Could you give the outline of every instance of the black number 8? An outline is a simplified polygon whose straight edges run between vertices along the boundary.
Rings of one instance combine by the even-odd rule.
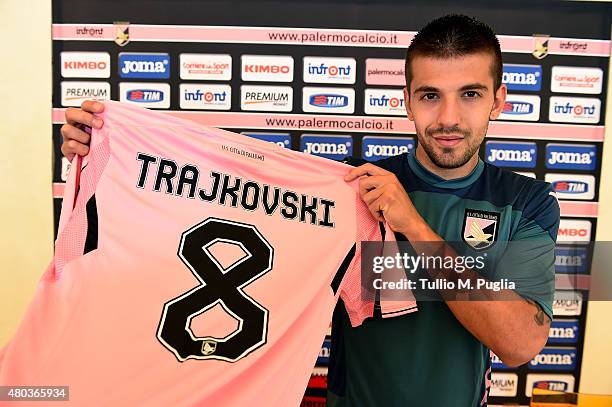
[[[164,306],[156,338],[182,362],[190,358],[199,359],[214,359],[235,362],[266,343],[268,319],[268,310],[244,293],[241,289],[271,270],[273,261],[273,248],[253,225],[215,218],[209,218],[199,224],[183,232],[178,252],[180,258],[202,284],[183,294],[167,302]],[[218,303],[236,319],[240,321],[238,329],[224,338],[196,337],[189,327],[192,318],[212,307]],[[218,242],[237,244],[248,254],[224,270],[207,248]]]

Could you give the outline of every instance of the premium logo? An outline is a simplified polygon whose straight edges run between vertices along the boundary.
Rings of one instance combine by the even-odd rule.
[[[180,108],[185,109],[225,110],[231,109],[231,87],[227,85],[190,84],[181,84],[179,89],[180,99]]]
[[[126,82],[119,83],[120,97],[120,101],[134,103],[147,108],[159,108],[166,109],[170,107],[170,86],[166,83],[148,83]]]
[[[119,74],[121,78],[134,78],[157,79],[168,79],[170,76],[170,58],[168,53],[119,53]]]
[[[106,82],[75,82],[61,82],[61,106],[80,106],[83,101],[88,100],[97,100],[101,101],[111,99],[110,88],[110,84]]]
[[[589,200],[594,198],[595,194],[595,177],[592,175],[566,174],[549,173],[545,175],[545,181],[551,183],[559,199],[572,199]]]
[[[485,145],[485,160],[490,163],[500,167],[533,168],[536,166],[537,154],[537,144],[530,142],[511,142],[487,141]]]
[[[582,293],[575,291],[556,291],[554,298],[553,305],[553,316],[578,316],[581,314],[583,298]]]
[[[557,236],[557,243],[572,243],[589,242],[591,237],[591,223],[589,220],[561,219]]]
[[[241,109],[248,111],[280,111],[289,112],[292,110],[293,96],[293,89],[288,86],[263,86],[241,85]]]
[[[549,107],[549,120],[554,122],[583,123],[596,124],[600,121],[601,102],[599,99],[587,98],[560,97],[554,96],[550,98]]]
[[[362,139],[362,158],[363,158],[369,161],[375,161],[380,159],[397,155],[413,151],[415,146],[415,142],[413,138],[401,137],[390,137],[368,136],[364,136]]]
[[[535,370],[561,370],[570,371],[575,369],[576,365],[576,348],[566,348],[546,347],[528,363],[528,368]]]
[[[294,74],[294,59],[290,56],[275,56],[253,55],[242,55],[241,60],[242,71],[241,76],[243,81],[260,81],[283,82],[292,82]]]
[[[110,78],[110,54],[106,52],[70,52],[61,52],[60,56],[61,70],[61,76],[65,78]]]
[[[562,374],[527,374],[526,379],[526,383],[525,394],[527,397],[531,397],[533,388],[535,388],[553,391],[573,392],[575,380],[572,375]]]
[[[354,84],[356,77],[356,62],[354,58],[338,58],[316,57],[304,57],[303,62],[303,79],[305,83],[345,84]]]
[[[599,68],[570,67],[564,66],[552,66],[551,85],[552,92],[569,93],[592,94],[600,94],[602,91],[603,77],[603,71]]]
[[[512,94],[508,95],[502,111],[498,119],[502,120],[539,121],[540,112],[540,97],[532,95],[516,95]]]
[[[398,89],[365,89],[365,103],[364,110],[366,114],[379,115],[386,115],[405,116],[406,114],[403,91]]]
[[[550,325],[548,343],[555,344],[573,344],[578,342],[579,328],[579,324],[577,320],[553,320]]]
[[[366,61],[366,74],[365,81],[367,85],[405,86],[405,59],[388,59],[368,58]]]
[[[559,247],[559,246],[555,248],[555,271],[558,273],[587,273],[588,257],[588,250],[584,247],[567,246]]]
[[[291,148],[291,135],[288,133],[264,133],[248,132],[240,133],[246,136],[273,143],[281,147],[286,148]]]
[[[331,341],[330,339],[326,339],[323,344],[319,353],[316,363],[317,366],[328,366],[329,362],[330,353],[331,347]]]
[[[351,135],[324,135],[302,134],[300,142],[300,151],[301,151],[307,154],[312,154],[331,159],[339,160],[353,155],[353,143]]]
[[[497,397],[515,397],[517,393],[518,383],[518,375],[514,373],[507,373],[491,372],[491,379],[490,396]]]
[[[538,65],[522,65],[504,64],[503,67],[502,83],[507,85],[508,90],[527,91],[540,91],[542,83],[542,68]]]
[[[185,53],[179,55],[180,73],[181,79],[190,80],[231,80],[232,74],[232,59],[231,55],[225,54],[193,54]]]
[[[597,159],[597,147],[593,145],[563,144],[550,143],[546,145],[546,168],[551,169],[578,170],[593,171],[596,169]]]
[[[303,90],[303,111],[317,113],[321,112],[326,113],[341,113],[352,114],[354,111],[354,105],[355,93],[354,89],[348,88],[325,88],[305,87]]]

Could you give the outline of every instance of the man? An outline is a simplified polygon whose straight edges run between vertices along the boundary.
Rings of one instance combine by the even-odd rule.
[[[507,366],[518,366],[532,359],[546,343],[552,311],[551,307],[554,290],[554,247],[559,220],[559,207],[549,184],[501,170],[479,160],[478,150],[486,134],[489,120],[498,118],[505,102],[506,87],[501,84],[502,66],[500,46],[492,30],[487,26],[466,16],[450,15],[431,22],[417,34],[407,52],[405,100],[409,119],[415,122],[418,144],[415,154],[405,154],[356,167],[346,177],[347,182],[360,177],[361,195],[373,214],[388,223],[399,239],[411,242],[462,242],[465,254],[494,248],[488,259],[496,267],[483,276],[489,279],[509,278],[524,283],[515,291],[505,290],[504,301],[494,301],[495,296],[486,301],[455,301],[452,296],[444,296],[445,301],[420,301],[418,312],[394,318],[372,318],[359,328],[351,328],[342,303],[334,313],[328,399],[329,406],[474,406],[486,404],[491,348]],[[91,114],[103,110],[103,104],[85,101],[81,109],[68,109],[62,132],[64,140],[61,152],[69,158],[87,153],[89,137],[80,126],[100,127],[103,123]],[[529,250],[522,256],[503,255],[508,242],[529,242]],[[464,228],[480,217],[493,226],[493,233],[477,233]]]

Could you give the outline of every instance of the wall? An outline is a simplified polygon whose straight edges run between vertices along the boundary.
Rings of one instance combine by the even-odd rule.
[[[0,7],[1,22],[0,27],[0,37],[3,41],[2,60],[0,67],[0,150],[3,154],[0,160],[0,172],[3,184],[0,203],[0,347],[12,336],[23,313],[32,296],[37,282],[52,255],[53,219],[51,185],[52,144],[51,131],[51,37],[50,29],[51,15],[51,1],[30,0],[1,0]]]

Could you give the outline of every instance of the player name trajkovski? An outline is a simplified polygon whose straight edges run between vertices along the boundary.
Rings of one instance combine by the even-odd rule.
[[[285,219],[297,221],[323,227],[334,227],[332,216],[332,210],[335,206],[335,202],[331,200],[297,193],[292,191],[212,170],[206,186],[199,185],[201,173],[195,164],[185,164],[180,166],[172,159],[158,157],[143,153],[137,153],[137,160],[141,162],[141,168],[137,183],[137,188],[151,187],[153,191],[178,196],[234,207],[239,207],[248,211],[262,210],[267,216],[277,214]],[[147,182],[150,178],[154,179],[152,184]]]

